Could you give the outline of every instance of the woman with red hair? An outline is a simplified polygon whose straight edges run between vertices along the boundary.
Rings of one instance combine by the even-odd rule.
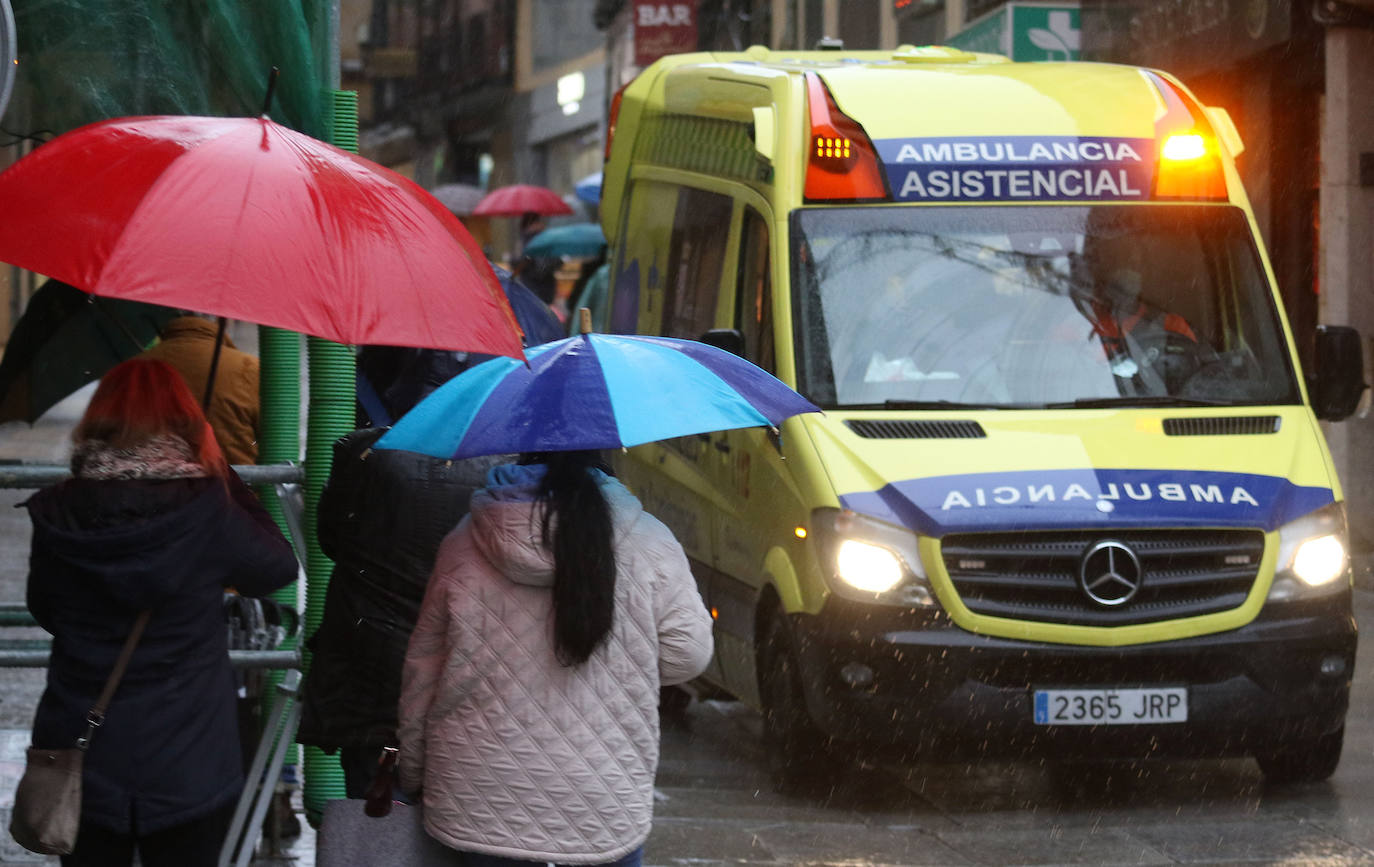
[[[38,492],[26,502],[34,526],[27,594],[28,608],[53,638],[47,685],[35,715],[33,745],[45,749],[69,747],[86,732],[86,718],[140,612],[151,611],[147,626],[85,758],[81,824],[74,852],[61,858],[63,865],[131,865],[136,849],[143,867],[214,865],[243,782],[233,682],[221,598],[227,585],[252,596],[266,594],[296,579],[297,562],[290,546],[251,492],[228,466],[201,409],[178,373],[164,362],[134,358],[107,372],[73,434],[72,478]]]

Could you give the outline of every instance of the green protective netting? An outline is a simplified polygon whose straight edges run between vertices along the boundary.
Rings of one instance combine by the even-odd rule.
[[[13,0],[19,55],[19,80],[3,125],[10,134],[58,134],[105,118],[151,114],[254,116],[261,113],[270,67],[281,69],[270,112],[274,120],[321,139],[327,134],[325,100],[334,61],[329,42],[329,25],[333,0]]]

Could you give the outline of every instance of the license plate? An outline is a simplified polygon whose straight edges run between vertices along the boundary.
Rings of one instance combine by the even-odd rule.
[[[1079,689],[1034,691],[1034,723],[1041,725],[1115,725],[1177,723],[1186,721],[1188,712],[1187,689],[1183,687],[1165,688]]]

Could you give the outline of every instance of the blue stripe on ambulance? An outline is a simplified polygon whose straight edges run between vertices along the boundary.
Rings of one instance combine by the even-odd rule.
[[[1253,527],[1269,531],[1334,501],[1331,488],[1297,485],[1281,477],[1230,472],[1116,469],[1069,469],[983,473],[929,477],[890,483],[877,491],[848,493],[839,497],[842,507],[909,528],[925,535],[940,536],[950,533],[1079,528]]]
[[[1153,139],[1108,137],[1046,136],[989,136],[880,139],[874,143],[887,174],[888,182],[895,201],[932,203],[974,201],[1139,201],[1151,198],[1156,159],[1156,144]]]

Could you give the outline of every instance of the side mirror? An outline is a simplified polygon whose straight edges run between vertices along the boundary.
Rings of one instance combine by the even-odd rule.
[[[745,350],[745,341],[741,332],[735,329],[710,329],[699,338],[700,342],[713,346],[744,358]]]
[[[1363,380],[1363,363],[1361,339],[1357,329],[1341,326],[1318,326],[1316,334],[1315,359],[1315,372],[1309,381],[1313,410],[1319,419],[1337,421],[1347,418],[1355,411],[1367,385]]]

